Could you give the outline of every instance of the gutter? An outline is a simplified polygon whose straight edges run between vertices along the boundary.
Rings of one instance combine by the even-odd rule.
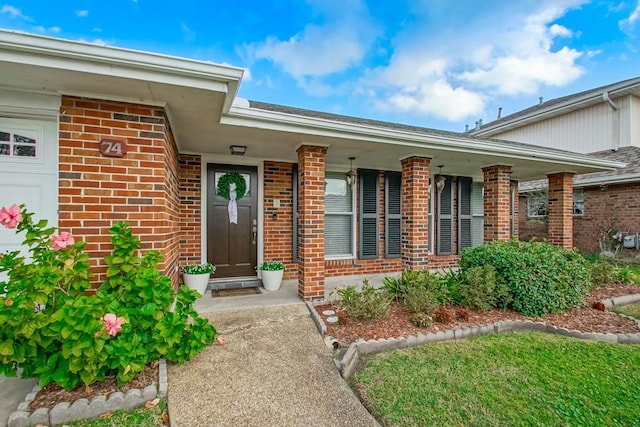
[[[490,135],[506,131],[516,127],[520,127],[533,122],[543,119],[547,116],[552,116],[556,113],[565,109],[570,106],[577,106],[588,103],[594,103],[603,96],[600,92],[589,91],[589,93],[577,98],[543,109],[537,111],[494,126],[489,123],[485,125],[484,129],[471,133],[478,136],[489,134]],[[640,87],[640,78],[635,78],[630,81],[626,81],[623,83],[613,84],[608,86],[607,95],[614,95],[621,91],[627,90],[634,87]]]
[[[472,154],[505,155],[512,158],[527,159],[535,158],[564,165],[586,166],[609,170],[614,170],[625,166],[627,164],[613,161],[598,159],[576,153],[562,152],[555,153],[532,146],[526,147],[520,146],[512,147],[491,140],[474,138],[464,138],[452,136],[442,136],[435,133],[427,134],[412,132],[400,129],[389,130],[362,124],[341,122],[320,118],[311,118],[279,112],[257,109],[239,105],[233,105],[228,114],[221,117],[221,124],[272,130],[294,132],[322,136],[340,137],[344,138],[346,134],[366,141],[415,147],[424,149],[429,147],[447,151],[466,152]]]

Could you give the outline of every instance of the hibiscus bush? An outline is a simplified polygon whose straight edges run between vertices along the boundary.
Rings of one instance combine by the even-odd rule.
[[[80,384],[88,385],[111,375],[116,376],[120,384],[133,379],[150,362],[162,357],[177,363],[185,362],[214,341],[216,330],[206,319],[199,317],[192,304],[200,295],[184,286],[177,291],[172,288],[170,279],[159,272],[157,267],[162,255],[152,250],[139,257],[140,242],[126,223],[118,223],[111,228],[113,251],[105,259],[107,280],[94,290],[90,281],[89,258],[84,251],[85,242],[78,242],[67,232],[58,233],[43,220],[35,222],[32,214],[23,207],[14,206],[0,209],[0,224],[24,235],[24,252],[16,251],[0,255],[0,272],[8,277],[0,283],[0,374],[15,376],[18,369],[23,368],[22,377],[38,377],[41,386],[54,382],[68,390]]]

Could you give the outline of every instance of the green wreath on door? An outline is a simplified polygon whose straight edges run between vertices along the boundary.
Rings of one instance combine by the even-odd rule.
[[[242,175],[236,172],[231,172],[225,174],[219,178],[217,186],[217,191],[219,195],[227,200],[230,200],[230,184],[235,184],[236,188],[236,200],[240,200],[246,193],[246,181]]]

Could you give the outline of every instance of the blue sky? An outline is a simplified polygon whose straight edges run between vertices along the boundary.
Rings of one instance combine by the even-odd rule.
[[[538,103],[538,98],[550,99],[640,75],[640,0],[496,0],[489,2],[474,0],[296,0],[194,1],[132,0],[44,2],[40,0],[0,0],[0,28],[235,65],[247,69],[238,95],[249,99],[322,111],[457,131],[481,118],[485,123],[494,119],[500,106],[504,116]]]

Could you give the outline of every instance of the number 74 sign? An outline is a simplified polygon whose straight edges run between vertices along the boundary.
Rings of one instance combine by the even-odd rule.
[[[127,145],[126,141],[122,140],[112,139],[102,139],[100,142],[100,146],[99,148],[102,155],[108,157],[124,157],[127,151]]]

